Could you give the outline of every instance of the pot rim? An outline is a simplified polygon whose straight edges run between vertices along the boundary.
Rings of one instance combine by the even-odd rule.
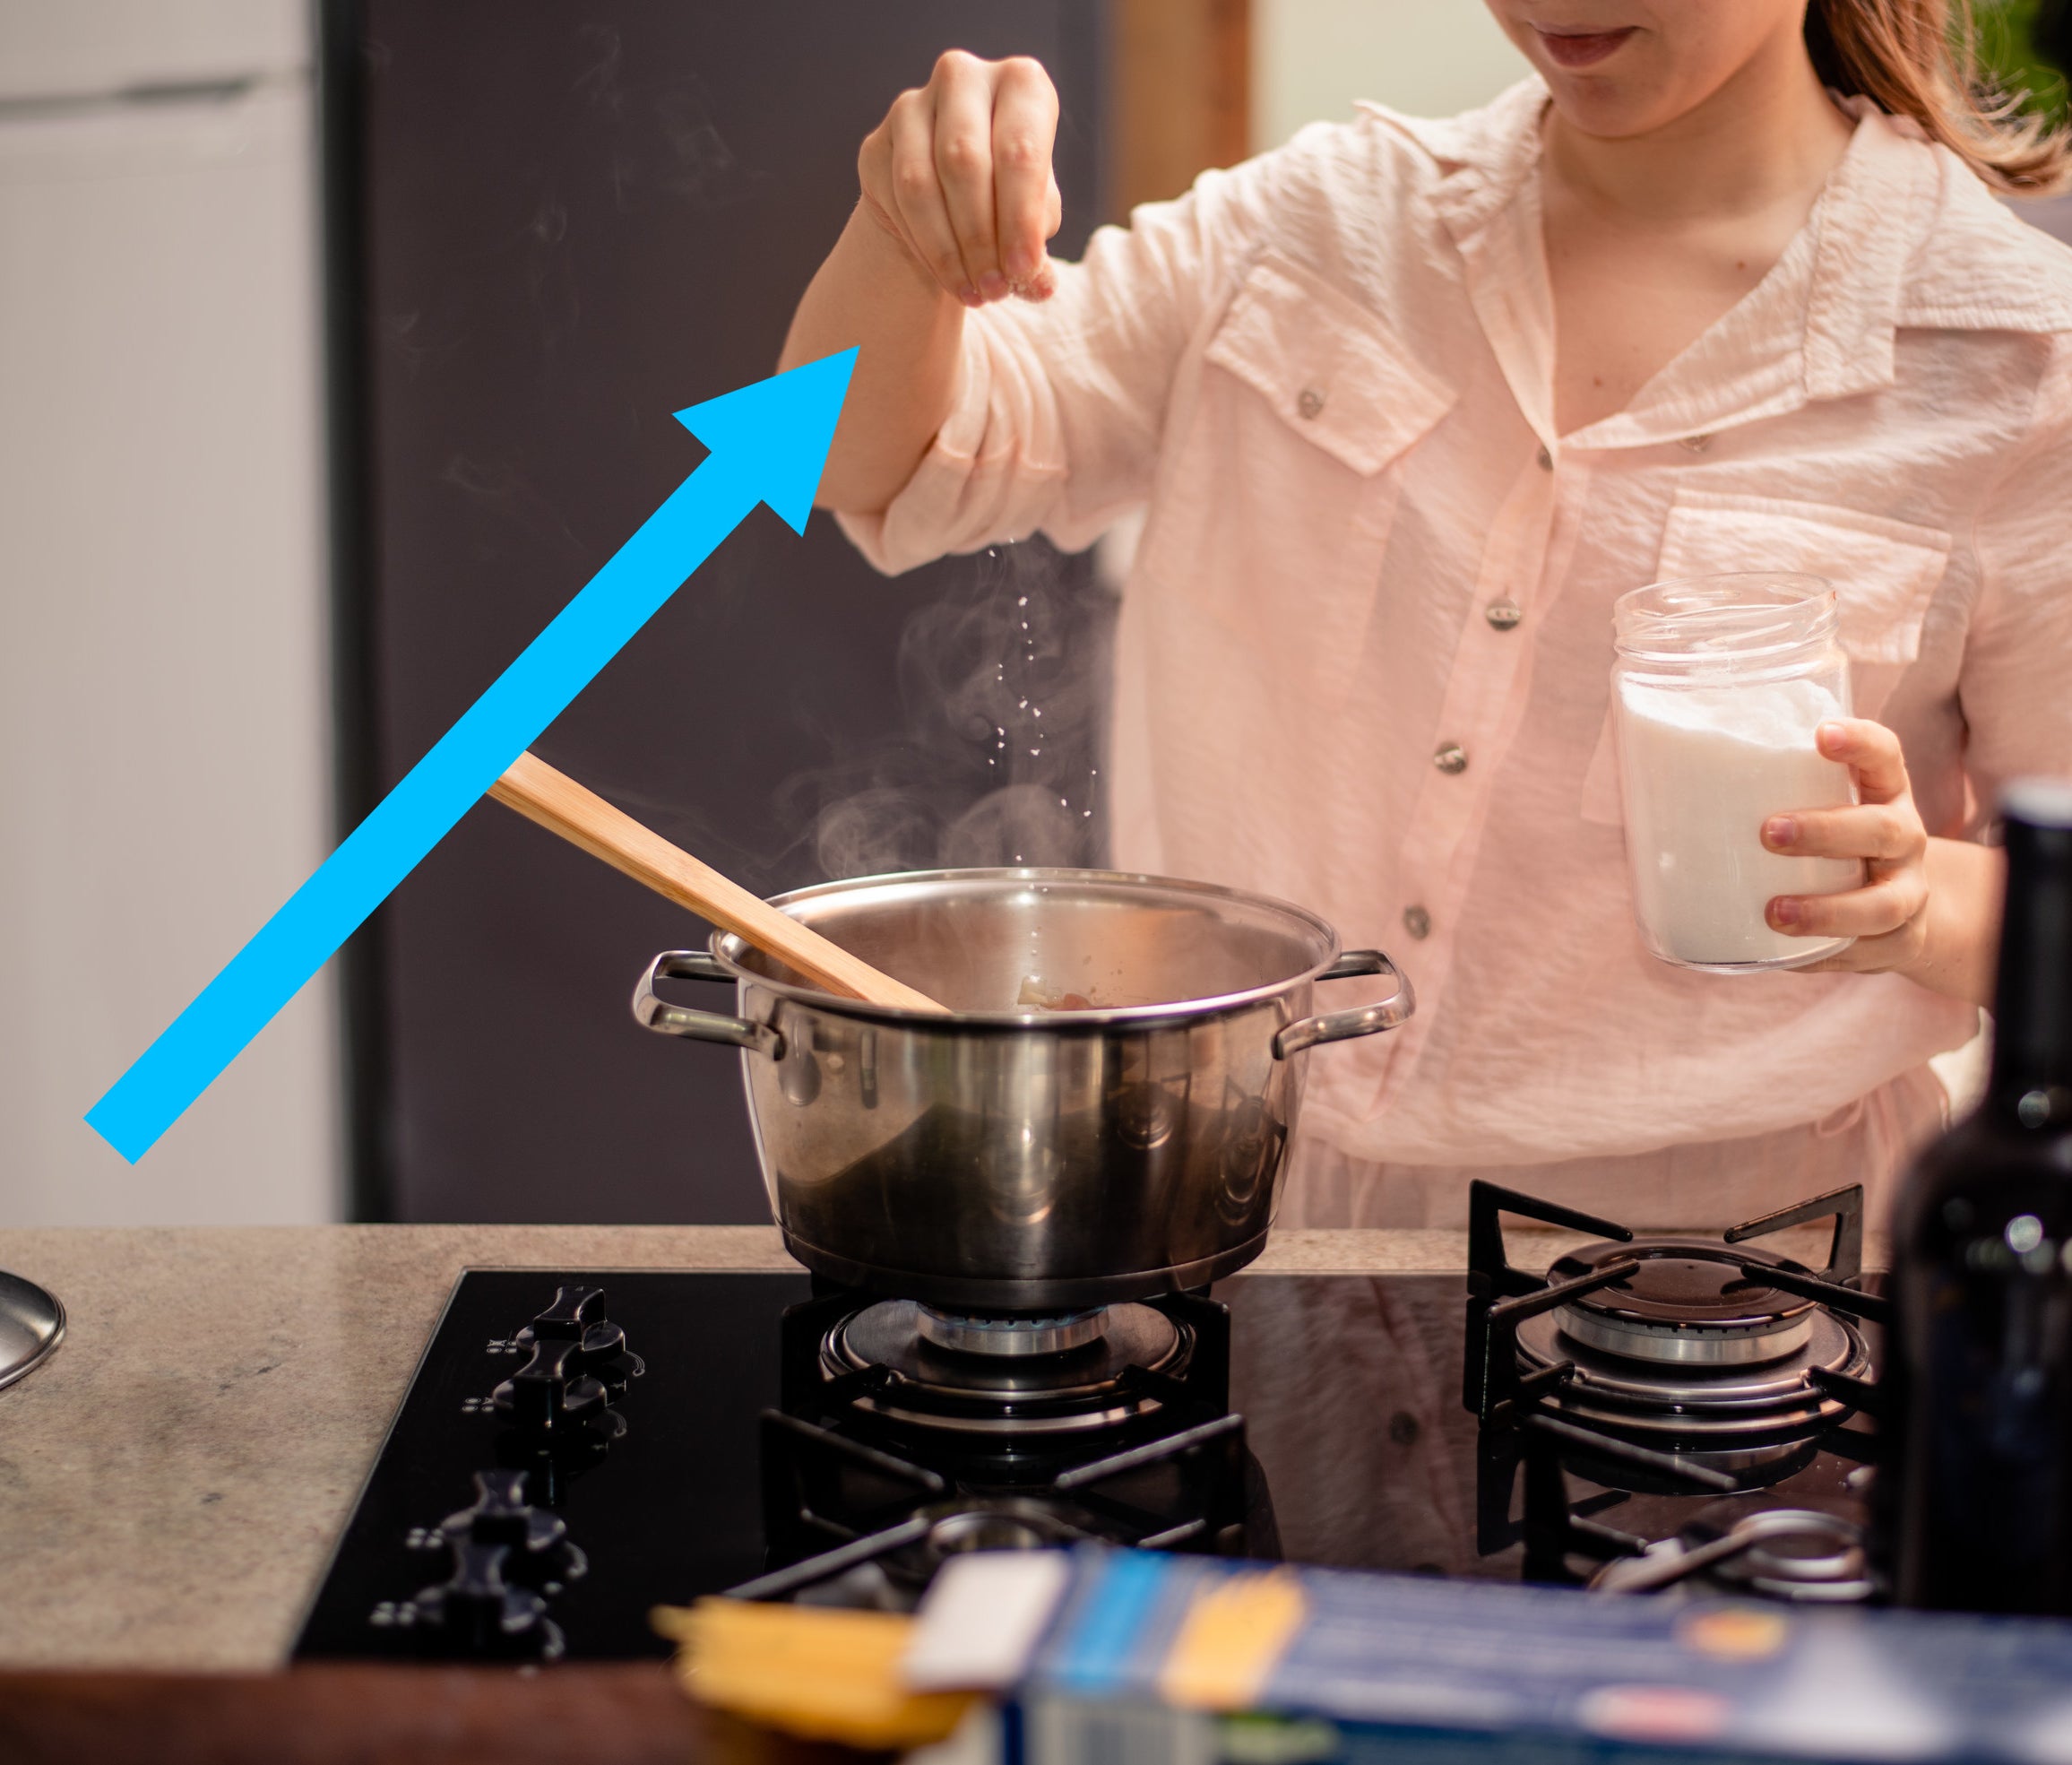
[[[739,935],[715,928],[707,944],[711,956],[739,984],[750,984],[817,1010],[859,1019],[938,1028],[1094,1033],[1118,1025],[1142,1027],[1189,1022],[1275,999],[1317,979],[1343,954],[1334,927],[1311,910],[1278,897],[1217,884],[1141,872],[1065,867],[1017,866],[936,869],[833,880],[771,896],[768,904],[785,911],[797,904],[887,886],[967,881],[1100,884],[1153,887],[1207,899],[1241,903],[1281,913],[1321,934],[1325,956],[1310,967],[1279,982],[1204,999],[1073,1011],[1047,1011],[1038,1008],[939,1014],[868,1003],[745,969],[732,952],[749,946]]]

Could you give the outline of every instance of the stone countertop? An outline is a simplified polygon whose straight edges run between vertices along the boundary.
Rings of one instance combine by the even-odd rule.
[[[0,1231],[0,1266],[54,1291],[69,1314],[66,1339],[48,1363],[0,1394],[0,1561],[5,1563],[5,1597],[0,1600],[0,1666],[168,1670],[262,1670],[280,1665],[453,1283],[464,1267],[791,1268],[773,1227],[339,1226]],[[1446,1272],[1465,1268],[1465,1233],[1443,1231],[1291,1231],[1276,1233],[1256,1272]]]

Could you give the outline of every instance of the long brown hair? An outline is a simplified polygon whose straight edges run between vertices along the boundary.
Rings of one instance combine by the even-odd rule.
[[[1953,150],[1993,188],[2015,195],[2050,195],[2072,186],[2072,145],[2065,131],[2023,109],[2020,95],[2001,92],[1983,78],[1975,53],[1972,0],[1809,0],[1804,33],[1815,68],[1826,83],[1845,95],[1863,94],[1887,113],[1914,119],[1930,138]]]

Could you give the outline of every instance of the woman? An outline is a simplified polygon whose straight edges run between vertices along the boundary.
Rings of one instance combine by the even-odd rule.
[[[1977,105],[1952,54],[1945,0],[1490,0],[1538,74],[1480,112],[1434,123],[1368,109],[1099,231],[1077,266],[1046,259],[1060,213],[1049,157],[1057,99],[1040,66],[949,54],[863,143],[860,204],[795,316],[785,364],[862,346],[821,497],[884,570],[1041,530],[1073,549],[1144,503],[1149,522],[1123,604],[1112,787],[1118,862],[1253,887],[1315,905],[1352,942],[1397,950],[1421,1001],[1411,1027],[1313,1061],[1303,1157],[1281,1218],[1309,1224],[1456,1224],[1473,1173],[1644,1224],[1723,1224],[1856,1179],[1878,1190],[1945,1109],[1927,1059],[1969,1038],[1990,987],[1999,875],[1981,835],[1999,782],[2020,771],[2072,772],[2072,603],[2059,539],[2072,496],[2072,255],[2007,213],[1990,188],[2052,189],[2067,174],[2063,143]],[[1802,569],[1836,584],[1860,718],[1821,728],[1823,751],[1855,769],[1862,807],[1773,818],[1761,835],[1774,851],[1869,860],[1865,887],[1769,905],[1777,930],[1858,940],[1823,970],[1719,979],[1653,961],[1635,932],[1608,731],[1610,601],[1645,581],[1737,568]]]

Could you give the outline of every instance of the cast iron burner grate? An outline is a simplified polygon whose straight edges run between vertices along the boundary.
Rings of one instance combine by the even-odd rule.
[[[763,1525],[773,1570],[730,1590],[738,1597],[910,1610],[945,1557],[971,1549],[1032,1548],[1088,1541],[1145,1548],[1278,1557],[1279,1544],[1263,1476],[1247,1447],[1243,1417],[1228,1413],[1229,1317],[1222,1304],[1187,1293],[1066,1319],[947,1319],[913,1305],[836,1290],[786,1311],[782,1326],[782,1408],[762,1416]]]
[[[1478,1418],[1478,1548],[1489,1554],[1523,1541],[1530,1579],[1578,1580],[1572,1559],[1616,1565],[1598,1577],[1602,1585],[1636,1589],[1695,1578],[1781,1598],[1864,1597],[1860,1511],[1862,1469],[1875,1457],[1873,1362],[1863,1325],[1884,1322],[1886,1302],[1861,1291],[1862,1190],[1851,1185],[1729,1230],[1719,1239],[1637,1235],[1625,1226],[1478,1181],[1472,1188],[1463,1403]],[[1771,1494],[1734,1522],[1696,1521],[1654,1544],[1596,1518],[1636,1499],[1769,1492],[1793,1481],[1834,1495],[1787,1510]],[[1504,1245],[1503,1215],[1600,1235],[1601,1240],[1557,1259],[1544,1279],[1515,1268]],[[1765,1250],[1741,1248],[1752,1239],[1830,1218],[1835,1225],[1822,1271]],[[1524,1511],[1512,1518],[1521,1472]],[[1645,1569],[1619,1562],[1650,1552]]]
[[[1871,1599],[1876,1590],[1867,1562],[1863,1527],[1856,1516],[1836,1502],[1778,1508],[1743,1495],[1707,1505],[1671,1537],[1651,1544],[1640,1554],[1614,1557],[1590,1578],[1590,1587],[1603,1591],[1752,1596],[1801,1604],[1849,1604]]]

